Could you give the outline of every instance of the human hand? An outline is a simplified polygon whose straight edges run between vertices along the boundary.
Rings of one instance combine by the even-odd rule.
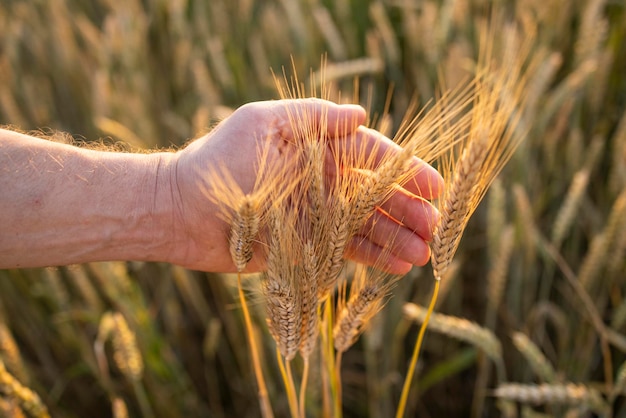
[[[193,142],[183,150],[171,155],[166,167],[170,181],[174,214],[173,237],[168,261],[196,270],[228,272],[236,270],[229,252],[229,226],[221,215],[216,196],[206,196],[214,191],[208,171],[216,172],[217,167],[225,167],[244,194],[252,192],[257,178],[258,156],[261,142],[265,141],[268,166],[286,167],[294,154],[294,142],[297,135],[289,119],[295,114],[305,118],[310,127],[317,128],[323,119],[328,155],[335,155],[359,147],[371,153],[373,161],[380,160],[387,152],[400,153],[400,147],[376,131],[360,126],[366,119],[365,109],[354,105],[341,105],[318,99],[299,99],[250,103],[241,107],[208,134]],[[436,209],[426,200],[437,196],[442,184],[440,174],[416,157],[412,163],[415,174],[393,192],[354,237],[346,250],[346,257],[370,265],[377,264],[390,273],[404,274],[414,265],[424,265],[430,257],[428,244],[438,215]],[[258,271],[264,269],[263,251],[254,251],[254,255],[247,266],[247,271]],[[362,167],[344,167],[339,174],[327,163],[326,177],[341,175]]]

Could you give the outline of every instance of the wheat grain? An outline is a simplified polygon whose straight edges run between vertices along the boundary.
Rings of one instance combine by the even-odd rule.
[[[515,332],[512,337],[513,342],[516,347],[524,357],[534,372],[543,382],[550,383],[556,383],[556,372],[553,366],[536,345],[524,334],[520,332]]]
[[[609,409],[607,403],[597,391],[584,385],[571,383],[555,384],[528,385],[512,383],[506,383],[498,386],[494,391],[494,396],[501,398],[534,405],[545,404],[560,405],[585,407],[593,411],[604,415]]]
[[[30,389],[24,386],[12,375],[6,370],[4,363],[0,359],[0,393],[5,394],[8,398],[16,400],[22,409],[26,411],[32,416],[36,418],[49,418],[49,414],[47,408],[42,402],[38,394],[37,394]]]

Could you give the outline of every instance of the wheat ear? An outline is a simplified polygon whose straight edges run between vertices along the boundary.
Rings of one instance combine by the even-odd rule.
[[[135,334],[131,331],[124,317],[119,313],[114,313],[110,315],[112,319],[111,331],[111,335],[114,352],[113,357],[114,361],[118,368],[127,379],[132,382],[139,381],[143,374],[144,367],[142,357],[136,342]]]
[[[301,294],[302,330],[301,332],[302,336],[299,349],[303,358],[308,358],[314,349],[319,330],[318,297],[317,285],[318,285],[317,275],[318,273],[317,268],[318,262],[313,245],[308,241],[304,246]]]
[[[12,399],[5,398],[2,396],[0,396],[0,416],[4,417],[17,418],[26,418],[26,415],[22,409],[19,405],[16,400]]]
[[[154,417],[145,389],[141,382],[144,368],[143,360],[134,334],[129,327],[124,317],[121,313],[113,313],[111,316],[111,324],[110,333],[114,350],[113,359],[119,369],[122,373],[131,383],[143,416],[148,417]]]
[[[345,292],[340,293],[333,333],[334,347],[339,352],[346,352],[354,343],[367,326],[371,318],[378,313],[384,305],[385,298],[400,277],[385,273],[378,269],[379,261],[370,269],[363,265],[357,265],[350,287],[350,297],[345,301]],[[386,249],[382,254],[389,254]]]
[[[499,370],[499,376],[503,381],[504,375],[502,352],[501,344],[495,335],[489,330],[471,321],[461,318],[437,313],[433,313],[430,318],[429,327],[431,330],[471,344],[484,351],[487,356],[495,363]],[[425,320],[427,309],[418,305],[411,303],[406,303],[403,308],[404,314],[411,320],[421,323]]]
[[[527,361],[534,372],[541,380],[547,383],[556,383],[556,372],[553,366],[537,346],[524,334],[520,332],[515,332],[512,336],[512,340],[514,344]]]
[[[112,414],[113,418],[129,418],[128,410],[127,406],[123,399],[118,397],[111,398],[112,410]]]
[[[530,385],[511,383],[506,383],[498,386],[494,391],[493,395],[499,398],[525,403],[537,405],[542,404],[552,404],[585,407],[593,411],[605,415],[609,409],[609,406],[601,395],[596,390],[580,384],[567,383],[563,384],[552,384]]]
[[[476,191],[482,167],[488,151],[487,135],[480,135],[476,141],[472,141],[462,155],[450,186],[447,188],[441,212],[441,217],[435,229],[431,248],[432,252],[431,261],[435,277],[440,278],[451,262],[457,249],[468,219],[476,205]]]
[[[242,272],[253,255],[253,251],[252,247],[259,230],[260,220],[258,205],[255,199],[249,195],[241,197],[239,208],[234,212],[229,237],[229,250],[234,263],[238,272]]]
[[[279,209],[270,216],[270,236],[268,242],[267,268],[263,282],[263,290],[266,300],[267,321],[269,330],[276,342],[279,350],[286,360],[290,360],[294,358],[300,346],[302,334],[302,307],[300,302],[301,292],[299,281],[303,268],[295,262],[301,258],[301,248],[297,245],[299,241],[293,228],[294,217]]]
[[[318,278],[318,295],[320,300],[326,299],[335,286],[344,264],[343,260],[345,249],[352,235],[350,230],[349,219],[349,204],[344,198],[339,195],[335,198],[329,209],[330,215],[327,234],[327,241],[322,249],[322,255],[325,255],[321,262]]]
[[[589,169],[583,169],[576,173],[573,178],[567,193],[566,197],[555,218],[555,222],[552,231],[551,241],[556,248],[560,247],[571,223],[575,218],[578,209],[582,201],[583,196],[589,182]]]
[[[259,231],[261,220],[259,208],[255,196],[245,195],[240,198],[238,209],[232,216],[229,238],[229,250],[234,263],[237,269],[237,288],[246,330],[255,376],[257,383],[259,400],[262,416],[266,418],[272,418],[273,414],[262,370],[257,344],[245,294],[242,285],[241,275],[247,264],[253,256],[252,246]]]
[[[0,359],[4,359],[7,369],[21,381],[26,382],[27,375],[17,344],[8,326],[0,318]]]
[[[4,363],[0,359],[0,392],[17,401],[20,406],[32,416],[38,418],[49,418],[50,416],[46,407],[42,402],[38,394],[37,394],[30,389],[24,386],[12,375],[6,370]]]

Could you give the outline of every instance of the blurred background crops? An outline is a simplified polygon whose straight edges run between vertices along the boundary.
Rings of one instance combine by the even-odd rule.
[[[554,398],[546,405],[498,408],[493,389],[503,382],[560,384],[572,381],[599,395],[615,416],[626,416],[623,398],[626,379],[626,303],[626,12],[623,0],[522,0],[500,3],[524,27],[536,29],[535,55],[542,57],[545,85],[539,86],[528,136],[471,222],[456,259],[454,274],[447,278],[436,311],[468,319],[495,334],[502,353],[495,370],[481,345],[429,331],[409,404],[409,416],[436,417],[499,416],[505,412],[527,416],[586,416],[588,408],[559,406]],[[320,66],[321,55],[328,54],[327,80],[332,81],[344,100],[366,103],[374,116],[382,112],[391,87],[389,118],[397,127],[413,98],[424,106],[440,92],[443,81],[450,87],[461,82],[477,52],[477,28],[488,17],[490,2],[477,0],[262,0],[2,0],[0,7],[0,122],[25,130],[44,129],[67,131],[79,139],[129,143],[133,149],[178,146],[206,131],[244,102],[277,98],[270,67],[280,74],[293,64],[303,80]],[[38,393],[54,417],[107,417],[126,408],[130,416],[176,417],[180,416],[249,417],[259,416],[254,379],[247,351],[244,328],[231,277],[188,271],[166,264],[114,262],[48,269],[0,271],[0,360],[21,383]],[[345,417],[387,417],[393,414],[418,326],[401,313],[404,302],[427,303],[432,281],[429,267],[416,269],[400,283],[388,305],[357,345],[343,357]],[[135,335],[142,364],[125,364],[118,358],[124,338],[102,325],[106,312],[117,312]],[[272,357],[273,341],[263,331],[270,394],[278,417],[287,415],[286,399]],[[17,406],[0,387],[0,415],[13,416]],[[535,367],[528,346],[543,354],[542,369]],[[256,322],[265,327],[261,313]]]

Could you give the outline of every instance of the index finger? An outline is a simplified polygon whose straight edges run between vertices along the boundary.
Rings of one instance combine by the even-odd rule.
[[[305,99],[288,99],[271,102],[271,109],[277,120],[285,123],[281,128],[283,136],[297,139],[303,136],[308,138],[313,134],[319,133],[323,137],[345,137],[354,131],[365,121],[366,113],[363,107],[353,104],[338,104],[334,102],[317,98],[307,98]]]

